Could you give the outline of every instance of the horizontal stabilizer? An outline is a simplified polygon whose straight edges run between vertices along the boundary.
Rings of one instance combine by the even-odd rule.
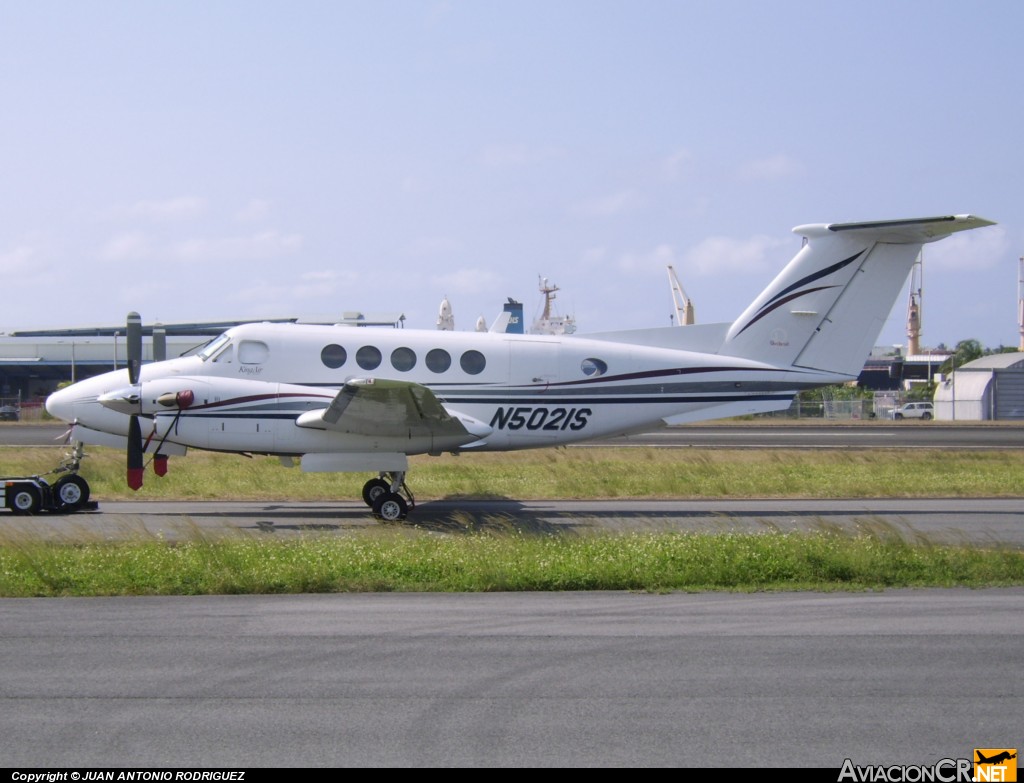
[[[994,222],[973,215],[957,215],[950,216],[884,221],[827,224],[827,229],[832,232],[845,232],[856,235],[871,237],[873,241],[891,243],[925,243],[938,240],[956,232],[994,225]],[[815,230],[816,226],[802,226],[794,229],[794,233],[810,236],[804,229]]]
[[[803,225],[793,230],[807,239],[800,252],[732,325],[718,353],[766,362],[778,367],[790,366],[837,376],[836,380],[856,379],[878,337],[924,243],[936,241],[955,232],[995,225],[990,221],[969,214],[904,220]]]

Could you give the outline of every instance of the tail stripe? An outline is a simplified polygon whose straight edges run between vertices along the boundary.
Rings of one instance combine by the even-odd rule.
[[[834,288],[839,286],[821,286],[797,292],[768,306],[769,303],[763,306],[755,317],[752,318],[737,334],[737,336],[755,323],[763,317],[769,314],[779,307],[793,300],[812,293],[830,288]]]
[[[758,314],[741,329],[737,334],[741,334],[755,322],[781,305],[798,297],[816,291],[823,290],[830,286],[825,286],[806,290],[781,300],[785,295],[805,285],[828,276],[850,264],[866,252],[862,249],[848,258],[799,280],[777,293],[760,308]]]

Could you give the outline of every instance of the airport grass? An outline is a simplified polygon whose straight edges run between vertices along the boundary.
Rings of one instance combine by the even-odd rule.
[[[0,533],[0,597],[398,592],[461,592],[617,590],[656,592],[681,591],[857,591],[915,587],[992,587],[1024,584],[1024,552],[995,548],[932,545],[883,530],[847,534],[837,531],[700,534],[653,532],[596,535],[530,534],[510,529],[439,535],[418,530],[384,528],[348,536],[306,535],[283,540],[240,535],[212,538],[199,532],[183,541],[48,543]]]
[[[0,597],[48,596],[254,594],[388,591],[446,592],[585,590],[685,591],[878,590],[902,587],[983,587],[1024,585],[1024,552],[1006,547],[938,544],[921,537],[909,538],[882,522],[869,520],[849,532],[821,523],[811,532],[788,532],[769,526],[752,533],[595,532],[532,530],[513,519],[451,519],[450,524],[419,527],[414,518],[405,523],[276,536],[257,531],[214,533],[195,525],[167,541],[141,529],[116,541],[102,540],[83,524],[77,535],[45,541],[31,533],[30,520],[6,515],[0,525]],[[558,498],[941,497],[1024,497],[1024,453],[1018,451],[956,452],[917,450],[835,451],[713,450],[634,448],[561,449],[412,459],[411,480],[419,500],[462,498],[554,499]],[[311,474],[282,469],[274,458],[197,453],[172,461],[170,474],[160,480],[150,474],[138,495],[123,488],[123,455],[113,450],[92,448],[82,468],[96,499],[355,500],[367,475]],[[59,451],[0,447],[0,472],[7,476],[43,473],[57,462]]]
[[[1024,449],[956,452],[920,449],[749,450],[592,447],[410,458],[410,483],[418,501],[457,498],[538,500],[592,498],[730,498],[989,497],[1024,497]],[[88,451],[80,472],[91,484],[93,496],[100,499],[329,501],[358,499],[367,474],[303,473],[299,468],[283,469],[276,458],[195,452],[181,458],[171,458],[169,474],[159,479],[148,469],[144,488],[136,493],[126,487],[124,477],[124,453],[95,446]],[[0,475],[25,475],[50,471],[59,461],[60,449],[0,447]]]

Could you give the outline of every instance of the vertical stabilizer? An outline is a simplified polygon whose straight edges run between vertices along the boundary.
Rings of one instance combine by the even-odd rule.
[[[954,232],[992,225],[991,221],[968,215],[863,223],[804,225],[793,230],[807,239],[799,253],[731,326],[719,353],[770,363],[775,366],[794,366],[854,378],[859,374],[892,309],[924,243],[939,240]]]

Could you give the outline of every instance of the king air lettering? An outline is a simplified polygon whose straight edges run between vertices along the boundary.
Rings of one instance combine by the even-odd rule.
[[[490,421],[490,427],[498,429],[519,430],[524,428],[528,430],[558,431],[569,430],[577,431],[583,429],[587,424],[592,412],[589,408],[578,408],[517,407],[511,408],[499,407]]]

